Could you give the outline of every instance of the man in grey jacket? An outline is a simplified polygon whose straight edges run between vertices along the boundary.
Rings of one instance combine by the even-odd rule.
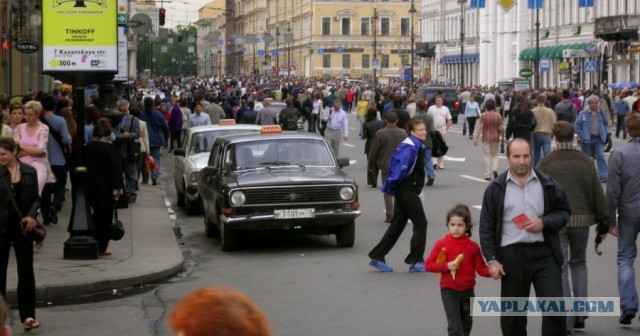
[[[618,251],[617,255],[618,275],[618,282],[621,311],[620,324],[628,325],[635,316],[638,310],[638,297],[635,285],[636,281],[634,265],[637,253],[637,245],[636,241],[640,228],[640,219],[638,212],[640,205],[640,169],[637,169],[640,165],[640,114],[632,113],[625,118],[626,127],[631,139],[611,153],[609,161],[608,181],[606,191],[609,207],[611,225],[609,233],[618,238]]]

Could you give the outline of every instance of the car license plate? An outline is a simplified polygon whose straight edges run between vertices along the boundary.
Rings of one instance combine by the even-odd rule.
[[[315,209],[311,208],[305,209],[290,209],[278,210],[274,210],[274,219],[284,219],[307,218],[313,218],[315,215]]]

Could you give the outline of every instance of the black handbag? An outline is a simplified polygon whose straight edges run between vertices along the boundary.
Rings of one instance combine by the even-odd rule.
[[[141,152],[141,143],[132,139],[129,139],[127,143],[127,160],[131,162],[137,162]],[[131,121],[130,126],[129,133],[131,133],[135,120],[135,116]]]
[[[123,194],[122,194],[118,200],[116,202],[116,209],[127,209],[129,206],[128,198],[127,195]]]
[[[41,243],[45,240],[47,232],[43,224],[35,218],[36,224],[34,229],[30,231],[26,231],[24,227],[22,227],[22,233],[26,236],[33,241],[37,243]],[[8,192],[9,197],[12,204],[17,213],[20,218],[24,218],[20,209],[18,206],[16,201],[11,191],[9,186],[7,185],[5,180],[2,179],[4,186]]]
[[[123,223],[118,219],[117,208],[118,207],[114,208],[114,212],[112,222],[109,228],[110,239],[116,241],[122,239],[125,233],[125,229]]]

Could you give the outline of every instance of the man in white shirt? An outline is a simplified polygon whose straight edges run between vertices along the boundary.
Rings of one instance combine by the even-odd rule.
[[[207,125],[211,125],[211,121],[208,114],[204,113],[202,113],[203,109],[201,103],[195,103],[194,108],[194,112],[190,117],[188,121],[188,128],[191,128],[196,126]]]
[[[341,101],[337,98],[333,103],[333,108],[326,111],[323,120],[327,122],[326,128],[324,136],[331,148],[335,156],[338,157],[340,145],[342,138],[346,141],[348,140],[348,119],[345,111],[341,109]],[[342,137],[340,136],[342,131]]]
[[[430,106],[426,113],[433,116],[434,126],[441,134],[444,140],[446,141],[447,132],[452,123],[452,117],[448,108],[443,105],[444,98],[440,95],[435,97],[435,105]],[[435,169],[443,169],[443,157],[436,158],[431,158]]]

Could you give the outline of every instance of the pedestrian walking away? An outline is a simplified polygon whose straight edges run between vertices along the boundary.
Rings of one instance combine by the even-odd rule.
[[[379,243],[369,253],[371,266],[383,272],[392,272],[393,268],[386,263],[385,257],[394,246],[402,233],[409,219],[413,222],[413,235],[411,240],[409,253],[405,259],[405,263],[409,264],[409,272],[425,272],[424,263],[424,255],[427,231],[427,221],[420,196],[425,183],[424,151],[423,144],[427,135],[426,126],[422,120],[410,120],[407,127],[410,134],[398,147],[389,164],[389,174],[381,189],[384,193],[395,197],[394,204],[394,213],[389,226]]]
[[[558,121],[552,130],[557,147],[546,157],[541,160],[537,167],[539,171],[547,174],[566,190],[571,210],[571,216],[566,227],[560,230],[559,234],[563,257],[562,272],[563,292],[565,297],[588,297],[588,279],[586,251],[589,237],[589,228],[596,223],[609,227],[609,218],[608,207],[604,191],[592,159],[573,146],[574,134],[574,129],[572,124],[566,121]],[[584,329],[586,316],[567,315],[567,332],[571,333],[576,329]]]

